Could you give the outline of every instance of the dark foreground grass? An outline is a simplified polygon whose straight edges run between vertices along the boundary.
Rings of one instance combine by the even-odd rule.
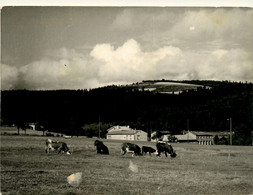
[[[94,139],[83,138],[83,137],[69,139],[57,138],[66,142],[73,151],[72,155],[58,154],[54,152],[46,154],[44,150],[46,137],[32,136],[1,136],[1,193],[4,194],[253,194],[253,147],[231,146],[204,146],[189,144],[172,144],[178,155],[175,159],[167,158],[164,155],[159,158],[155,156],[146,156],[132,157],[129,153],[124,156],[120,155],[120,149],[121,141],[102,140],[108,147],[110,151],[110,156],[98,155],[94,149]],[[67,182],[67,178],[71,173],[82,172],[83,174],[81,184],[77,187],[70,186]],[[138,172],[132,172],[129,168],[130,161],[138,168]],[[155,143],[145,142],[138,142],[139,146],[148,145],[155,147]]]

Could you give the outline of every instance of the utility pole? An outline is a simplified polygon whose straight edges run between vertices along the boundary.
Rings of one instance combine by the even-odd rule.
[[[187,132],[188,130],[187,138],[188,144],[189,142],[189,119],[187,119]]]
[[[99,135],[98,136],[100,140],[100,114],[99,116]]]
[[[232,117],[230,117],[229,121],[230,119],[230,145],[232,145]]]

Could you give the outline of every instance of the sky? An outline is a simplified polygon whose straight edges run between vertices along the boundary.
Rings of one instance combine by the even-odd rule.
[[[144,80],[162,79],[175,80],[224,80],[253,82],[253,9],[233,7],[228,8],[202,7],[95,7],[88,6],[76,7],[30,7],[3,7],[1,11],[1,90],[18,89],[43,90],[66,89],[89,89],[113,84],[118,85],[135,83]]]

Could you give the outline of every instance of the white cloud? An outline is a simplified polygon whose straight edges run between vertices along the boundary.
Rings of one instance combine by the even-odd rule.
[[[18,69],[15,67],[9,66],[5,64],[1,64],[1,86],[2,90],[11,89],[13,89],[18,79]]]
[[[150,51],[144,51],[141,45],[134,38],[126,41],[123,45],[116,48],[108,43],[98,44],[88,53],[77,52],[76,50],[61,49],[49,52],[45,57],[40,60],[33,62],[19,68],[15,68],[7,65],[2,65],[2,85],[4,89],[20,88],[37,89],[67,89],[90,88],[113,84],[124,84],[142,81],[148,79],[162,79],[162,78],[179,80],[184,79],[207,79],[220,80],[253,81],[253,58],[250,52],[242,49],[210,49],[210,51],[202,50],[193,51],[183,50],[177,47],[170,46],[166,46]]]
[[[215,56],[213,57],[217,57],[219,60],[221,58],[228,53],[228,51],[223,49],[218,49],[214,51],[211,53]]]
[[[154,74],[157,70],[156,69],[156,64],[167,56],[173,57],[180,54],[181,52],[179,48],[172,47],[172,46],[168,47],[164,47],[154,51],[150,52],[143,52],[140,47],[139,43],[132,39],[130,39],[121,46],[116,49],[109,45],[110,44],[104,45],[96,45],[92,52],[91,51],[91,56],[93,56],[95,61],[98,60],[102,62],[102,64],[99,69],[99,77],[102,82],[107,82],[111,81],[118,82],[132,82],[139,81],[145,79],[152,78]]]
[[[246,8],[196,8],[182,9],[183,8],[146,9],[142,10],[127,8],[118,14],[118,15],[112,23],[112,27],[113,31],[121,32],[121,36],[125,36],[126,39],[133,38],[147,45],[141,45],[145,48],[156,46],[162,47],[162,45],[166,45],[175,42],[174,46],[186,49],[186,48],[190,49],[195,48],[200,49],[204,49],[209,46],[206,42],[214,42],[218,44],[212,46],[218,48],[228,48],[226,49],[234,48],[238,46],[252,48],[252,44],[250,44],[253,40],[253,10]],[[218,43],[217,40],[223,40]]]
[[[194,31],[195,29],[195,27],[194,26],[190,26],[189,29],[190,31]]]

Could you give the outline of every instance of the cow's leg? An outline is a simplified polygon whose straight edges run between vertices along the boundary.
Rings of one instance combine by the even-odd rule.
[[[151,156],[151,152],[149,152],[150,157]]]
[[[45,146],[45,152],[48,153],[49,153],[49,150],[47,146]]]
[[[126,150],[122,150],[121,148],[121,153],[123,156],[124,154],[125,156]]]
[[[161,157],[160,156],[161,152],[159,150],[157,156]]]
[[[58,153],[58,154],[63,151],[63,148],[61,147],[57,150],[59,150]]]
[[[167,152],[165,150],[165,155],[167,158]]]

